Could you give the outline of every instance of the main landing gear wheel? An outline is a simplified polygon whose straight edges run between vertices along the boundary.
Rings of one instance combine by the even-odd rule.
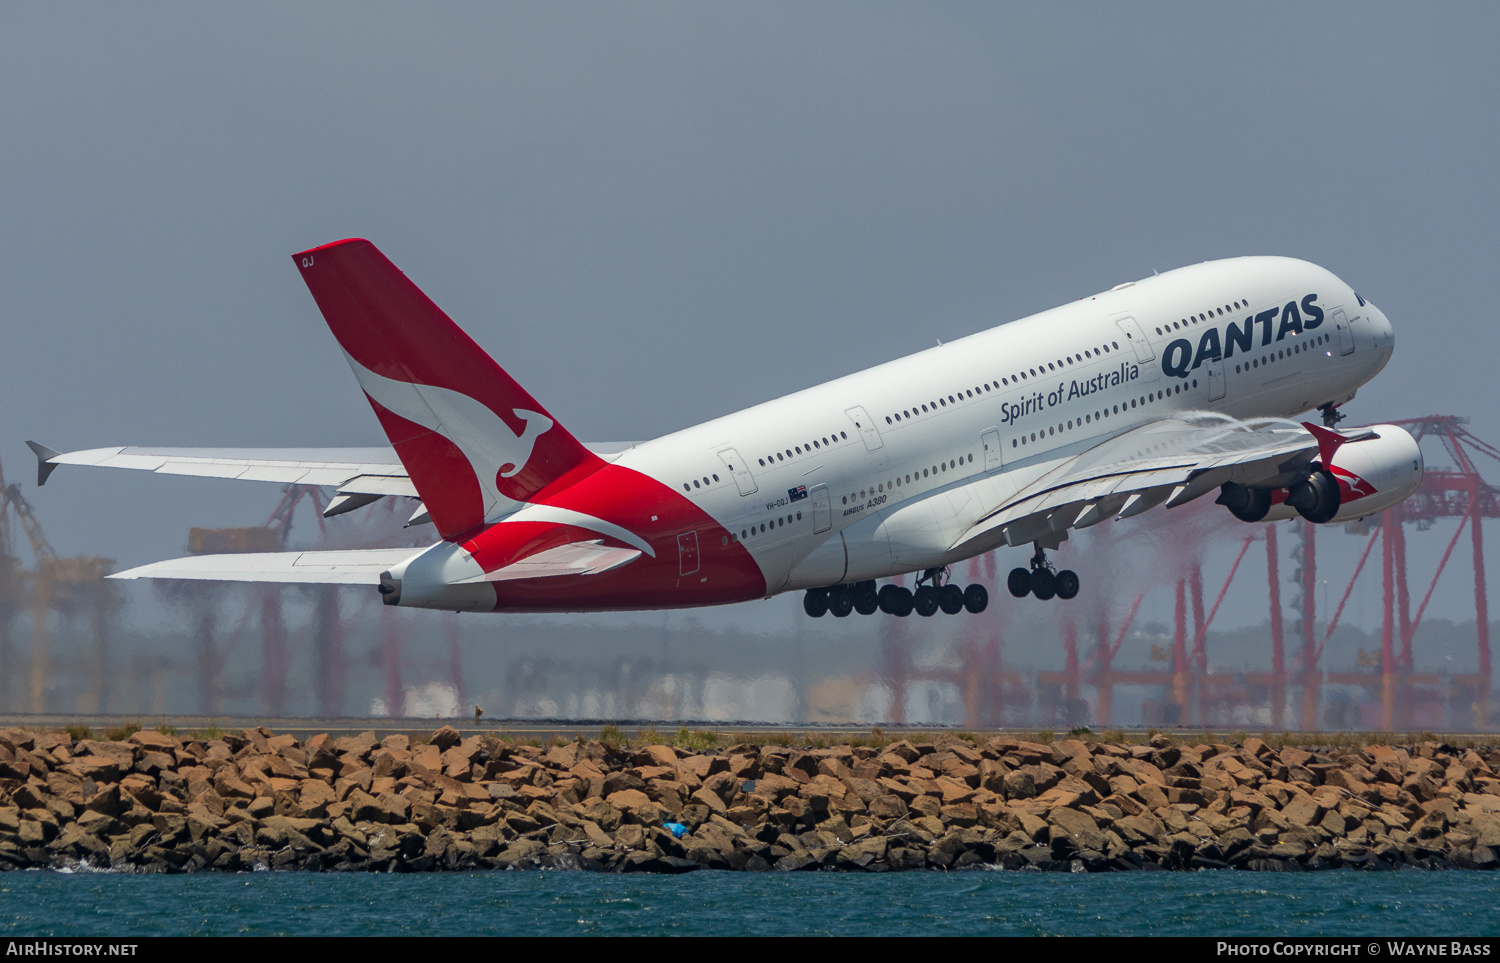
[[[881,587],[878,594],[879,608],[881,612],[899,617],[909,616],[913,609],[913,600],[911,591],[891,583]]]
[[[988,603],[988,591],[983,585],[973,584],[965,588],[943,581],[947,570],[930,570],[923,574],[915,591],[895,584],[877,585],[874,580],[806,590],[803,601],[804,611],[815,619],[831,612],[837,618],[845,618],[855,611],[866,616],[877,611],[900,618],[908,617],[914,612],[924,617],[930,617],[940,611],[950,615],[966,611],[975,614],[984,611]]]
[[[938,590],[930,585],[922,585],[914,592],[914,609],[920,617],[931,617],[938,610],[940,602]]]
[[[1073,599],[1079,592],[1079,578],[1072,570],[1055,571],[1039,543],[1031,560],[1029,569],[1018,567],[1011,571],[1007,579],[1007,588],[1014,597],[1022,598],[1030,594],[1043,601],[1056,597],[1063,600]]]

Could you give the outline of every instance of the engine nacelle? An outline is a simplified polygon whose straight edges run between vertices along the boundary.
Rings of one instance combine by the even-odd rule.
[[[1298,517],[1297,503],[1304,506],[1303,516],[1315,521],[1345,522],[1365,517],[1395,505],[1416,491],[1423,477],[1424,463],[1418,443],[1406,429],[1392,425],[1376,425],[1369,428],[1377,437],[1340,445],[1325,472],[1320,471],[1301,488],[1279,489],[1272,492],[1272,505],[1263,518],[1269,522]],[[1329,492],[1325,490],[1330,477],[1337,484],[1338,508],[1330,514]]]

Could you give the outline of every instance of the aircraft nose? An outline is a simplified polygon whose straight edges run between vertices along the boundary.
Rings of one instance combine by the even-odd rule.
[[[1374,364],[1373,371],[1379,372],[1390,361],[1394,351],[1394,332],[1392,324],[1383,312],[1372,304],[1367,303],[1367,317],[1374,350],[1371,357]]]
[[[1392,324],[1383,312],[1372,304],[1369,304],[1371,325],[1376,345],[1383,348],[1389,349],[1393,347],[1394,341],[1394,333]]]

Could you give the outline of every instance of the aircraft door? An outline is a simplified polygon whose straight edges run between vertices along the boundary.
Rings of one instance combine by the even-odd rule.
[[[677,540],[679,549],[680,571],[680,576],[686,577],[697,573],[700,567],[699,548],[696,530],[678,534]]]
[[[1212,360],[1209,364],[1207,372],[1208,378],[1208,400],[1213,401],[1222,400],[1226,394],[1225,364],[1221,358]]]
[[[1154,351],[1151,346],[1143,331],[1133,317],[1126,316],[1116,319],[1116,323],[1133,349],[1139,363],[1144,364],[1155,359]]]
[[[1342,308],[1334,308],[1332,312],[1332,318],[1339,337],[1341,355],[1349,355],[1355,351],[1355,343],[1352,328]]]
[[[981,437],[984,454],[984,470],[989,473],[1002,468],[1001,436],[997,426],[983,430]]]
[[[812,511],[815,533],[827,532],[831,527],[832,521],[831,497],[827,485],[818,485],[811,488]]]
[[[863,407],[857,406],[846,410],[847,415],[861,435],[867,450],[873,452],[883,447],[883,442],[872,420]]]
[[[735,448],[723,448],[717,452],[718,456],[730,472],[742,496],[752,494],[757,491],[757,485],[744,460],[740,456]]]

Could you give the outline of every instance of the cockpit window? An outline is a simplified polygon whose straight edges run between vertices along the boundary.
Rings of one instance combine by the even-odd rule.
[[[1366,302],[1358,292],[1354,292],[1357,300],[1360,306],[1362,307],[1366,306]]]

